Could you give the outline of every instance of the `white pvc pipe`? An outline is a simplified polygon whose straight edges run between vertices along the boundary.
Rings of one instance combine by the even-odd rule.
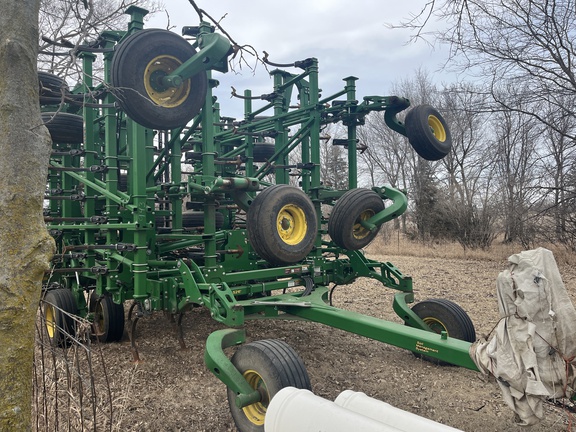
[[[428,432],[462,432],[461,430],[450,427],[412,413],[407,412],[382,401],[372,398],[361,392],[355,392],[351,390],[344,390],[335,400],[335,404],[353,412],[367,417],[405,432],[425,431]]]
[[[317,432],[321,431],[338,432],[401,432],[392,426],[386,425],[362,415],[341,407],[330,401],[315,395],[311,391],[287,387],[279,391],[272,399],[266,411],[264,426],[265,432]]]

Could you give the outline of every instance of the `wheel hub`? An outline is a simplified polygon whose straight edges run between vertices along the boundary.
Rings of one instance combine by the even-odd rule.
[[[433,115],[429,115],[428,118],[428,123],[433,133],[437,140],[441,142],[445,142],[447,138],[447,136],[446,131],[439,118]]]
[[[55,315],[54,307],[47,305],[44,312],[45,313],[45,317],[46,327],[49,338],[54,338],[56,332]]]
[[[182,64],[180,60],[175,57],[166,55],[162,55],[156,57],[149,62],[144,71],[144,84],[148,97],[155,103],[160,106],[167,108],[174,108],[184,103],[190,94],[191,88],[190,80],[183,81],[181,85],[176,87],[166,86],[163,81],[164,77],[168,76]]]
[[[442,332],[446,332],[446,333],[449,337],[448,330],[444,324],[439,319],[432,317],[427,317],[423,319],[424,323],[428,325],[432,331],[439,334]]]
[[[247,370],[243,375],[246,380],[252,388],[260,393],[261,397],[261,401],[254,403],[243,408],[244,413],[249,420],[256,425],[263,425],[270,398],[266,385],[260,374],[253,370]]]
[[[300,207],[293,204],[288,204],[283,207],[278,214],[277,219],[277,230],[280,237],[283,241],[290,245],[295,245],[300,243],[305,237],[307,229],[307,224],[304,212]]]
[[[366,237],[370,234],[370,230],[367,229],[361,225],[362,220],[363,221],[369,220],[376,213],[370,209],[361,213],[357,219],[357,221],[353,227],[353,236],[357,239],[362,239]]]

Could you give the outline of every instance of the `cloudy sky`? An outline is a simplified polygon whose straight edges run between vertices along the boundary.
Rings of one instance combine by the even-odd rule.
[[[216,19],[222,19],[221,24],[238,43],[252,45],[260,54],[266,50],[270,55],[270,60],[279,63],[288,63],[310,57],[318,57],[320,69],[320,85],[325,97],[343,88],[343,78],[353,75],[359,78],[357,85],[359,98],[365,95],[388,95],[391,84],[411,75],[420,67],[426,68],[438,81],[442,81],[442,63],[445,58],[445,50],[434,48],[423,42],[408,43],[410,32],[403,30],[389,28],[388,24],[397,24],[420,11],[424,2],[420,0],[405,0],[398,2],[374,0],[291,0],[285,3],[272,0],[197,0],[198,5]],[[240,92],[248,87],[255,95],[270,92],[272,83],[265,69],[259,64],[254,72],[245,67],[240,74],[232,72],[225,75],[216,73],[214,77],[222,83],[216,92],[223,107],[223,115],[237,115],[242,105],[240,100],[229,100],[231,84]],[[170,26],[179,33],[183,25],[198,25],[198,16],[187,0],[166,0],[165,4]],[[168,22],[166,13],[158,13],[147,23],[147,27],[167,28]]]

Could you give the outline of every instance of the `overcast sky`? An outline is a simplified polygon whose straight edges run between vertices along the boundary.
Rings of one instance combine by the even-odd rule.
[[[423,4],[421,0],[388,1],[382,0],[292,0],[285,2],[270,0],[197,0],[197,5],[217,20],[226,15],[221,24],[239,44],[251,44],[260,54],[266,50],[270,55],[270,60],[279,63],[288,63],[311,57],[319,58],[320,74],[320,83],[324,97],[341,89],[343,85],[342,79],[352,75],[359,78],[357,84],[359,100],[366,95],[388,95],[391,84],[411,75],[420,67],[426,68],[438,81],[442,81],[442,72],[440,68],[445,57],[445,51],[432,48],[424,42],[408,43],[410,32],[391,28],[386,24],[398,24],[410,16],[419,12]],[[245,67],[239,75],[232,72],[225,75],[216,72],[214,77],[222,83],[217,91],[223,110],[222,114],[237,116],[241,111],[242,101],[229,99],[231,84],[240,92],[247,88],[252,89],[254,95],[271,92],[272,82],[261,64],[254,73]],[[166,8],[170,18],[170,24],[178,34],[183,26],[198,24],[198,16],[187,0],[165,0]],[[167,28],[168,22],[166,14],[158,13],[147,23],[147,27]]]

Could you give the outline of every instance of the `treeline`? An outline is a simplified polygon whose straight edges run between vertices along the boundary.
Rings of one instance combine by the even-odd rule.
[[[360,157],[366,172],[366,183],[375,185],[385,183],[407,191],[411,201],[408,217],[401,221],[403,231],[420,239],[451,239],[471,248],[488,248],[497,237],[529,247],[541,241],[559,243],[576,252],[576,183],[575,179],[576,95],[576,69],[573,62],[576,57],[576,7],[574,1],[564,0],[542,2],[529,0],[511,2],[502,0],[474,1],[446,0],[439,3],[430,2],[420,21],[414,19],[407,23],[419,37],[429,16],[438,16],[448,26],[434,34],[435,40],[449,44],[452,53],[446,67],[459,71],[460,83],[434,85],[426,72],[420,71],[412,78],[397,84],[391,93],[410,98],[413,105],[427,103],[439,108],[450,126],[454,150],[444,159],[437,162],[424,161],[413,153],[406,139],[386,129],[382,116],[375,113],[368,118],[361,137],[370,148]]]

